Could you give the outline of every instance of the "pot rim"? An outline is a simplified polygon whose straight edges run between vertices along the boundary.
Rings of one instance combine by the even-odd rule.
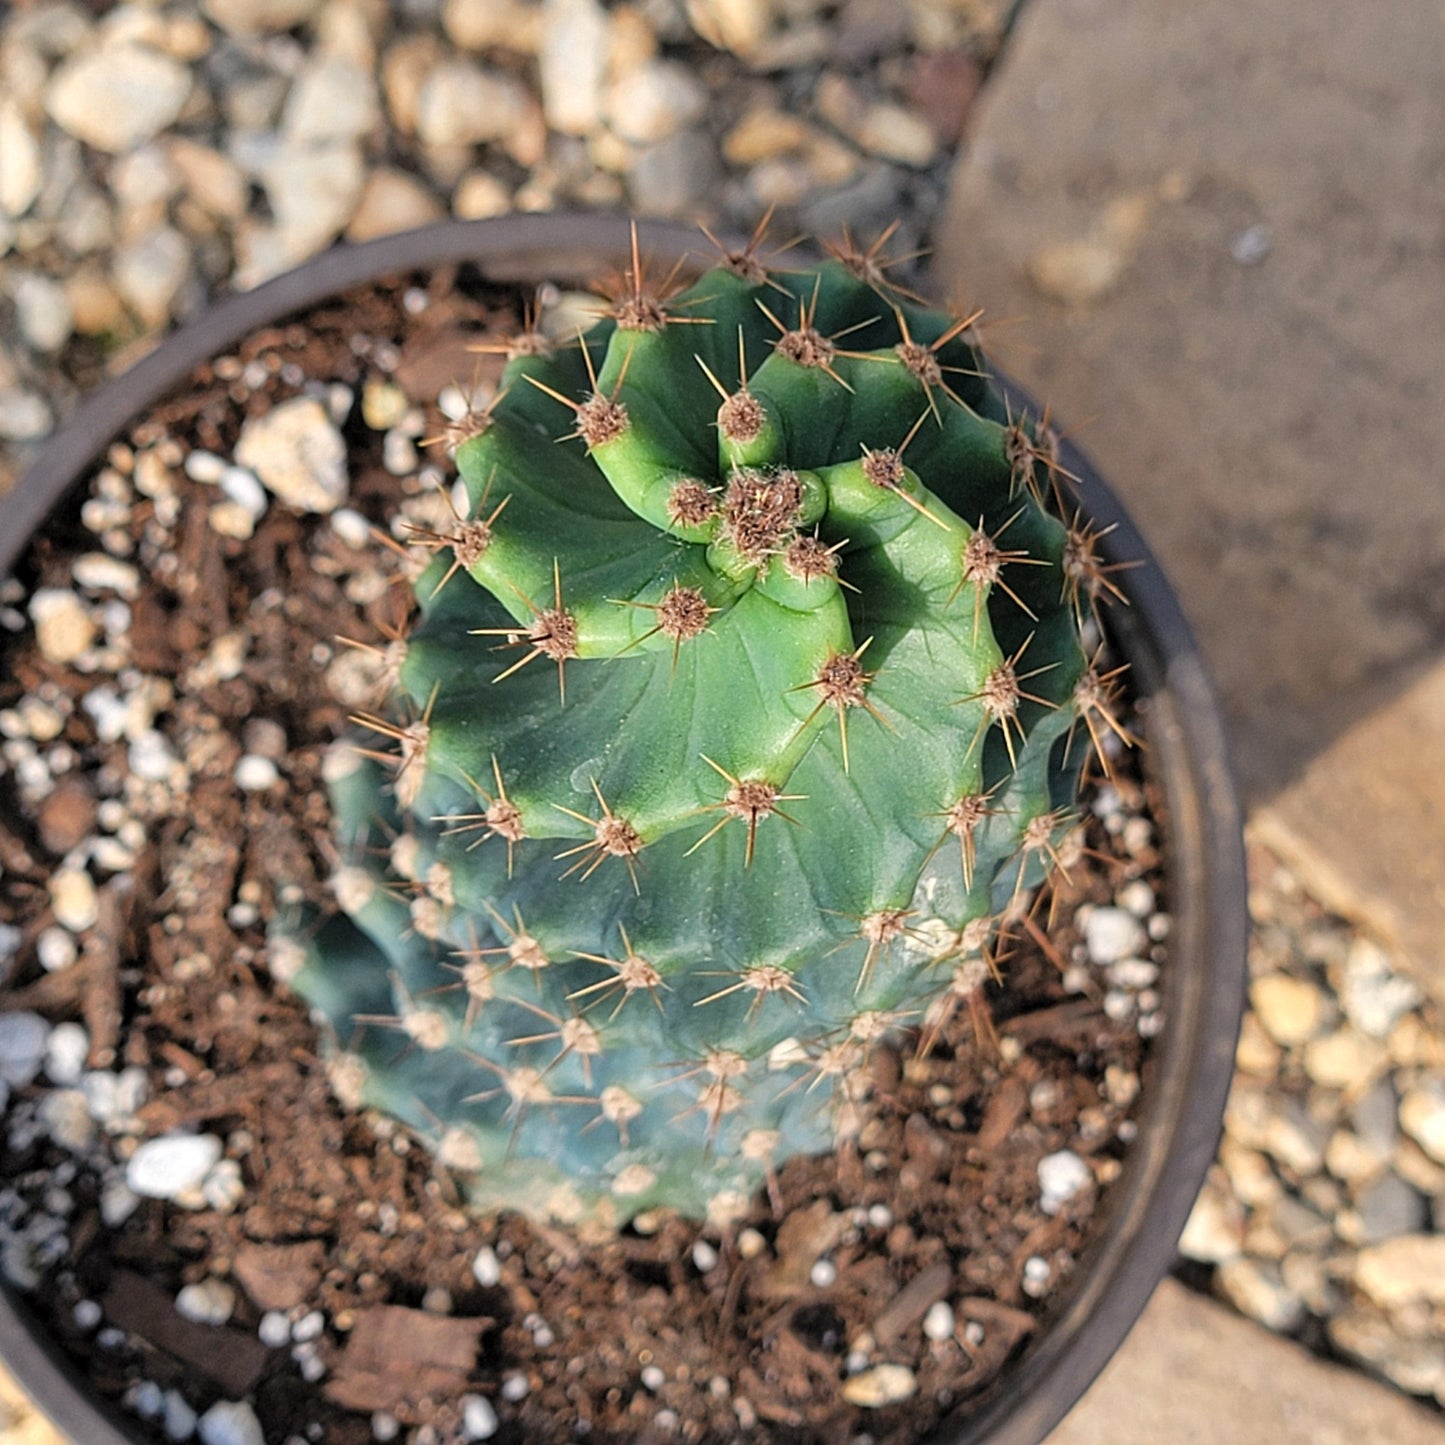
[[[962,1403],[927,1440],[933,1445],[1036,1445],[1060,1422],[1115,1353],[1175,1258],[1177,1241],[1217,1148],[1244,1000],[1247,915],[1242,825],[1221,712],[1195,640],[1174,592],[1122,505],[1080,450],[1066,439],[1060,448],[1064,467],[1080,479],[1081,509],[1099,529],[1107,561],[1132,563],[1123,580],[1132,606],[1112,610],[1109,624],[1151,709],[1150,762],[1165,795],[1173,898],[1172,962],[1164,983],[1165,1025],[1147,1064],[1149,1102],[1095,1239],[1076,1264],[1066,1304],[995,1383]],[[359,244],[338,246],[245,293],[230,296],[172,334],[126,372],[104,383],[51,438],[9,496],[0,499],[0,576],[5,576],[48,515],[89,472],[130,421],[185,381],[196,366],[236,345],[244,336],[346,290],[387,276],[469,261],[499,281],[588,276],[629,252],[632,222],[622,215],[555,213],[444,221]],[[0,1292],[0,1355],[37,1406],[70,1438],[91,1445],[133,1445],[139,1437],[91,1393],[82,1374],[38,1325],[28,1305],[6,1285]],[[666,262],[707,250],[696,230],[678,223],[637,223],[643,247]],[[1022,388],[998,379],[1017,410],[1031,403]]]

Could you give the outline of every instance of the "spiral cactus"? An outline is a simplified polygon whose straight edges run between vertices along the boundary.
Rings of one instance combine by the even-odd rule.
[[[878,255],[844,244],[815,269],[768,272],[750,246],[676,294],[653,294],[635,257],[607,315],[574,344],[553,348],[532,330],[515,339],[494,404],[463,422],[454,457],[467,495],[450,526],[414,538],[432,555],[416,586],[418,625],[389,646],[391,700],[358,721],[379,737],[337,755],[329,772],[343,864],[333,883],[339,912],[292,944],[296,985],[327,1025],[337,1092],[400,1119],[466,1180],[476,1204],[610,1229],[648,1208],[726,1219],[788,1157],[827,1150],[858,1123],[871,1047],[912,1028],[923,1043],[986,983],[997,927],[1059,858],[1083,755],[1108,711],[1108,682],[1089,665],[1080,637],[1089,603],[1111,585],[1089,529],[1075,518],[1047,422],[1012,419],[986,379],[968,322],[925,308],[889,286]]]

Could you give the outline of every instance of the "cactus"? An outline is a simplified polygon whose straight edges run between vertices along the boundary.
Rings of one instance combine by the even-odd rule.
[[[634,257],[604,317],[574,344],[553,347],[534,329],[514,339],[496,400],[460,424],[454,458],[465,490],[450,523],[419,533],[418,625],[386,648],[391,699],[357,721],[375,736],[332,757],[329,779],[342,864],[333,882],[338,912],[273,950],[332,1038],[330,1076],[342,1099],[398,1118],[465,1180],[474,1203],[608,1229],[656,1207],[727,1220],[786,1158],[828,1150],[858,1125],[873,1044],[912,1028],[926,1049],[951,1011],[978,1003],[1002,919],[1018,910],[1067,844],[1078,772],[1092,735],[1111,727],[1111,678],[1090,665],[1080,636],[1092,601],[1114,588],[1090,528],[1076,517],[1048,422],[1011,417],[985,376],[970,319],[931,311],[889,284],[879,250],[840,245],[815,269],[768,273],[752,244],[680,291],[651,287]]]

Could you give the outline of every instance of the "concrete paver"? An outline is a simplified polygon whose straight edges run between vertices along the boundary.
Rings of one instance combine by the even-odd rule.
[[[1021,322],[994,329],[995,357],[1052,404],[1121,492],[1181,592],[1228,704],[1243,783],[1271,838],[1330,900],[1350,899],[1410,954],[1440,998],[1445,998],[1445,515],[1445,207],[1445,29],[1437,0],[1396,0],[1388,15],[1350,1],[1032,0],[980,105],[936,247],[937,289]]]
[[[1049,1438],[1048,1445],[1445,1445],[1445,1422],[1391,1389],[1344,1368],[1326,1363],[1172,1280],[1164,1280],[1126,1344],[1063,1424]]]

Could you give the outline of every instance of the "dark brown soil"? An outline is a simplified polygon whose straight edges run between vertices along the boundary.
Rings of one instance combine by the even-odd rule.
[[[1143,877],[1165,896],[1153,843],[1088,814],[1089,849],[1019,933],[983,1016],[961,1013],[926,1057],[885,1050],[873,1062],[878,1108],[857,1152],[790,1163],[747,1221],[722,1235],[666,1218],[598,1245],[512,1217],[468,1218],[454,1183],[410,1139],[333,1101],[304,1007],[266,973],[266,921],[280,888],[324,904],[330,852],[319,761],[350,710],[327,688],[336,635],[376,639],[389,622],[391,553],[347,546],[328,523],[272,504],[249,542],[221,536],[207,522],[218,491],[188,480],[179,465],[194,447],[229,457],[243,419],[316,381],[349,385],[359,398],[344,427],[351,449],[352,505],[380,525],[422,484],[383,469],[381,435],[361,419],[365,382],[392,378],[419,404],[474,367],[462,344],[512,303],[447,275],[368,290],[266,334],[198,374],[194,388],[145,419],[109,457],[142,585],[108,678],[44,660],[27,630],[12,642],[0,676],[0,708],[38,695],[65,718],[42,759],[67,746],[74,764],[45,800],[19,799],[12,775],[0,780],[0,916],[24,930],[4,1005],[84,1022],[94,1069],[141,1065],[151,1078],[142,1134],[186,1128],[219,1133],[240,1167],[245,1193],[231,1212],[146,1201],[117,1229],[101,1222],[96,1171],[82,1166],[68,1186],[68,1255],[52,1264],[35,1301],[104,1394],[117,1399],[140,1377],[178,1388],[196,1408],[250,1393],[270,1443],[293,1436],[356,1445],[373,1439],[372,1410],[457,1440],[461,1396],[479,1393],[495,1403],[501,1440],[846,1442],[910,1440],[993,1379],[1069,1294],[1071,1272],[1125,1154],[1145,1046],[1134,1018],[1108,1018],[1098,969],[1083,992],[1065,990],[1062,968],[1082,957],[1072,920],[1079,903],[1110,903],[1124,882]],[[146,830],[129,871],[92,864],[102,910],[74,966],[48,975],[36,963],[35,938],[53,920],[46,885],[60,855],[98,833],[97,806],[117,797]],[[183,786],[141,783],[126,739],[104,742],[79,698],[101,681],[131,696],[160,677],[155,723],[184,768]],[[288,1348],[266,1349],[256,1335],[263,1311],[324,1312],[320,1384],[306,1383]],[[9,1185],[33,1208],[65,1153],[42,1136],[29,1142],[12,1128],[1,1163]],[[229,1325],[187,1325],[170,1306],[181,1285],[216,1275],[234,1282],[239,1302]],[[77,524],[36,542],[26,582],[70,589],[73,555],[100,545]],[[1088,1162],[1093,1182],[1053,1216],[1040,1210],[1039,1159],[1066,1148]],[[848,1403],[861,1371],[881,1362],[907,1366],[917,1379],[911,1399],[876,1410]],[[248,795],[232,779],[239,758],[284,738],[278,785]],[[955,1333],[931,1341],[920,1323],[936,1300],[953,1305]],[[125,1339],[75,1323],[80,1300],[96,1300]],[[471,1268],[483,1245],[495,1250],[501,1279],[483,1288]],[[135,491],[154,454],[169,480],[156,498]],[[1116,782],[1126,816],[1144,808],[1134,771]],[[240,633],[239,668],[203,664]]]

